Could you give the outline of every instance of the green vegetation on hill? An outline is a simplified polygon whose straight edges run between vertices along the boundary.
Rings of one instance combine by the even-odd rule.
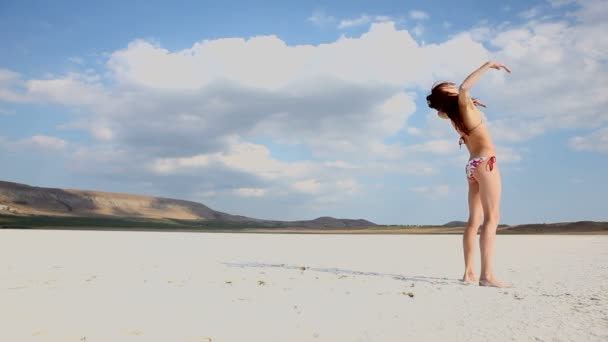
[[[256,224],[247,223],[208,221],[202,221],[171,219],[124,218],[106,217],[75,217],[53,216],[26,216],[0,215],[0,228],[112,228],[141,229],[145,228],[156,229],[203,229],[226,228],[255,228]],[[260,226],[259,227],[269,228],[271,227]]]

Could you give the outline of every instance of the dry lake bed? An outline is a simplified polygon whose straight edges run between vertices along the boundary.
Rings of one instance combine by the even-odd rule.
[[[513,286],[506,289],[484,288],[459,282],[463,267],[460,235],[331,235],[70,231],[0,229],[0,341],[213,341],[329,341],[608,341],[608,236],[498,235],[497,240],[496,275]]]

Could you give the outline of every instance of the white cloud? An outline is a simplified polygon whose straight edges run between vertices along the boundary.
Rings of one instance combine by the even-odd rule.
[[[608,7],[605,0],[548,0],[552,6],[558,8],[573,3],[577,4],[576,9],[568,14],[575,17],[583,23],[589,24],[590,23],[605,23],[605,19],[608,15]]]
[[[417,23],[413,29],[413,33],[418,37],[422,35],[424,33],[425,29],[423,25],[419,23],[418,24]]]
[[[332,16],[327,15],[324,11],[320,10],[315,10],[311,16],[307,18],[307,20],[315,25],[320,26],[324,26],[333,23],[336,19]]]
[[[83,119],[78,121],[74,121],[66,124],[59,125],[58,128],[65,129],[80,129],[87,130],[92,136],[98,140],[103,141],[110,141],[114,138],[114,134],[111,127],[110,123],[102,119],[97,119],[93,118],[89,120]]]
[[[519,16],[525,19],[531,19],[535,17],[537,17],[540,12],[540,8],[536,7],[526,10],[519,13]]]
[[[423,195],[429,199],[436,199],[448,196],[450,193],[450,186],[446,184],[437,184],[439,185],[425,186],[420,186],[414,187],[410,189],[412,192],[417,193]]]
[[[5,69],[0,68],[0,101],[15,102],[26,102],[25,96],[20,92],[22,85],[21,75],[13,71]]]
[[[73,57],[68,58],[69,61],[79,65],[83,65],[84,64],[84,60],[80,57],[75,56]]]
[[[331,161],[323,162],[323,165],[329,168],[346,169],[353,169],[358,168],[358,167],[352,164],[342,161],[338,161]]]
[[[407,129],[407,133],[414,136],[421,136],[423,134],[421,129],[416,127],[410,126]]]
[[[569,3],[575,2],[577,0],[548,0],[549,3],[554,7],[560,7],[565,5]]]
[[[15,141],[11,141],[4,138],[0,141],[4,146],[12,150],[23,150],[21,149],[32,150],[38,152],[60,152],[65,151],[68,146],[68,142],[60,138],[55,137],[51,136],[41,135],[37,135],[26,138],[20,139]]]
[[[466,36],[459,36],[445,43],[420,46],[407,31],[395,29],[394,23],[373,23],[369,31],[358,38],[342,38],[333,43],[315,46],[303,45],[289,46],[275,36],[262,36],[249,39],[229,38],[197,43],[190,49],[172,52],[145,41],[134,41],[125,49],[112,53],[107,65],[116,79],[125,83],[160,89],[198,89],[220,81],[234,82],[240,85],[262,89],[277,90],[293,84],[311,85],[310,81],[319,82],[328,79],[336,79],[363,84],[372,82],[399,87],[417,85],[427,86],[434,79],[433,74],[463,74],[480,62],[487,59],[487,53],[483,47]],[[451,64],[439,63],[443,55],[452,55]],[[377,53],[382,50],[388,53]]]
[[[11,109],[8,109],[0,108],[0,115],[13,115],[15,114],[15,110]]]
[[[4,84],[5,83],[13,80],[17,78],[19,78],[20,75],[18,73],[5,69],[0,69],[0,84]]]
[[[429,17],[428,13],[425,12],[420,10],[413,10],[409,12],[410,18],[417,20],[424,20],[429,19]]]
[[[360,17],[352,19],[345,19],[341,20],[338,26],[338,29],[343,29],[360,26],[369,24],[373,22],[379,23],[384,22],[394,22],[398,20],[388,16],[377,16],[361,15]]]
[[[372,19],[373,18],[367,15],[363,15],[358,18],[354,19],[347,19],[341,20],[338,26],[339,29],[347,28],[352,27],[363,25],[370,23]]]
[[[502,163],[517,163],[521,161],[522,160],[522,156],[513,148],[505,146],[497,146],[497,159]]]
[[[266,189],[256,188],[239,188],[235,190],[235,192],[238,196],[245,197],[262,197],[266,194],[267,190]]]
[[[307,179],[295,182],[293,185],[294,189],[298,190],[302,192],[309,193],[313,194],[318,193],[321,187],[321,183],[316,179],[312,178],[313,179]]]
[[[576,136],[571,138],[569,142],[572,149],[579,151],[588,151],[605,153],[608,152],[608,127],[604,127],[588,135],[584,136]]]
[[[447,155],[459,152],[458,151],[458,145],[456,140],[442,139],[436,140],[429,140],[423,143],[411,145],[408,146],[404,149],[408,152],[415,153]]]
[[[366,33],[356,37],[343,36],[333,42],[315,45],[291,45],[276,36],[236,37],[200,41],[185,49],[171,50],[146,40],[135,40],[124,48],[110,53],[103,71],[24,80],[21,75],[9,70],[0,69],[0,101],[54,103],[78,108],[78,118],[63,127],[87,130],[100,144],[81,149],[74,154],[72,168],[82,172],[98,172],[118,178],[130,175],[180,182],[181,177],[202,186],[191,190],[197,193],[243,195],[260,193],[250,189],[264,189],[263,198],[293,191],[302,196],[330,199],[337,193],[364,189],[359,183],[360,177],[391,173],[414,175],[429,175],[438,173],[437,156],[456,152],[458,138],[447,121],[439,120],[433,111],[416,108],[414,90],[427,92],[435,80],[460,80],[488,59],[501,59],[514,69],[510,76],[491,69],[473,90],[488,106],[489,127],[500,145],[501,161],[517,162],[521,157],[518,150],[509,146],[563,127],[601,127],[608,119],[606,112],[608,84],[605,56],[608,49],[606,24],[592,20],[589,10],[596,2],[589,6],[575,12],[580,22],[551,22],[531,20],[521,25],[485,26],[459,33],[440,43],[424,44],[417,41],[415,32],[399,29],[385,18],[368,16],[370,27]],[[294,146],[311,155],[294,162],[288,154],[276,155],[268,147],[252,141],[267,141],[287,149]],[[313,23],[338,25],[336,18],[318,12],[309,19]],[[417,139],[416,144],[385,143],[401,132]],[[409,126],[410,116],[417,112],[427,116],[427,122]],[[583,140],[575,140],[573,148],[585,149]],[[419,13],[414,16],[421,21],[425,16]]]
[[[477,28],[484,31],[483,38],[495,49],[490,58],[506,63],[513,70],[513,74],[489,71],[474,89],[474,94],[489,106],[487,110],[489,117],[500,116],[493,124],[496,131],[497,139],[505,141],[522,141],[552,130],[575,127],[599,127],[608,120],[608,113],[600,109],[608,105],[608,75],[605,53],[608,49],[607,23],[584,19],[585,15],[597,2],[580,2],[584,6],[575,11],[582,20],[578,22],[556,21],[552,22],[533,20],[517,26],[509,25],[505,28],[493,27]]]
[[[358,187],[356,180],[348,175],[353,172],[357,172],[356,168],[345,162],[337,160],[332,162],[314,163],[310,161],[282,162],[271,157],[269,149],[262,145],[235,141],[228,152],[223,152],[180,158],[171,158],[157,159],[149,166],[151,170],[158,175],[167,176],[172,175],[181,176],[195,174],[205,170],[228,170],[252,177],[267,184],[271,184],[275,189],[254,187],[241,187],[234,189],[234,193],[240,196],[255,196],[260,197],[274,193],[295,191],[311,195],[331,194],[338,188],[343,195],[352,194]],[[336,167],[341,171],[335,172]]]
[[[84,106],[88,105],[92,106],[101,105],[110,101],[109,97],[102,85],[99,83],[100,79],[99,75],[87,73],[83,74],[73,73],[68,73],[65,77],[59,78],[23,80],[21,76],[17,73],[7,70],[0,69],[0,100],[12,102],[42,102],[59,103],[69,105]]]
[[[495,140],[501,142],[522,142],[541,135],[551,128],[555,128],[554,122],[543,118],[539,119],[530,119],[524,120],[517,118],[509,118],[505,119],[490,120],[488,124]]]

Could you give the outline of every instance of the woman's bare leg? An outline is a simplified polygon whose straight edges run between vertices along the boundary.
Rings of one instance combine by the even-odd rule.
[[[500,217],[501,180],[498,165],[494,164],[493,170],[488,170],[487,161],[477,167],[474,174],[479,184],[479,191],[481,203],[483,210],[484,220],[481,228],[480,239],[481,263],[481,272],[479,281],[479,285],[484,286],[504,287],[506,285],[495,278],[493,271],[493,260],[495,252],[495,244],[496,232]]]
[[[463,246],[465,266],[465,270],[462,281],[468,282],[477,281],[474,269],[474,264],[477,232],[483,217],[483,210],[480,199],[479,186],[477,182],[473,180],[469,180],[468,202],[469,210],[469,218],[463,236]]]

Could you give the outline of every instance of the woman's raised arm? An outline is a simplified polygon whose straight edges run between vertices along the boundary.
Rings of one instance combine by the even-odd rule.
[[[485,63],[480,67],[470,74],[462,83],[459,88],[459,103],[461,106],[465,106],[469,103],[470,97],[469,90],[476,82],[485,71],[491,68],[499,70],[503,69],[511,74],[511,70],[504,64],[500,62],[495,61],[491,61]]]

